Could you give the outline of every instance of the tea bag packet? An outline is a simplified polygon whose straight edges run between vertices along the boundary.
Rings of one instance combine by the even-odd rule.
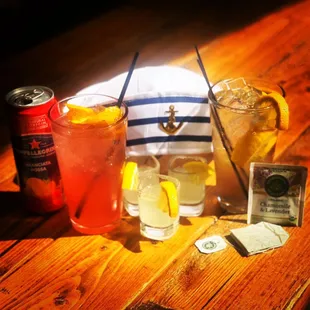
[[[260,223],[242,228],[234,229],[231,230],[231,236],[237,244],[239,249],[244,255],[248,256],[260,253],[265,251],[283,246],[288,239],[289,235],[281,226],[264,222],[260,222]]]
[[[284,226],[302,226],[304,209],[305,190],[307,177],[307,168],[302,166],[288,165],[265,163],[251,163],[250,170],[250,174],[248,208],[247,224],[256,223],[263,221],[270,223],[278,224]]]
[[[211,135],[210,112],[207,93],[209,89],[203,77],[189,70],[172,66],[155,66],[136,69],[133,73],[124,100],[129,109],[128,119],[127,146],[126,150],[127,156],[136,156],[182,154],[199,154],[211,152]],[[79,94],[88,93],[108,94],[117,98],[127,76],[127,72],[108,81],[93,85],[79,92]]]

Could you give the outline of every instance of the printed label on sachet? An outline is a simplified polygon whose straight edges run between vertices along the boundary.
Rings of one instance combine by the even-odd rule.
[[[248,208],[248,224],[253,223],[257,223],[263,221],[276,224],[292,226],[301,226],[303,217],[304,200],[305,192],[305,187],[307,175],[307,168],[301,166],[260,163],[252,163],[250,171],[250,182]]]

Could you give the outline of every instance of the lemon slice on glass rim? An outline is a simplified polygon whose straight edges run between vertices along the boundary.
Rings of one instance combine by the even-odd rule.
[[[284,97],[279,94],[275,92],[272,92],[259,98],[255,104],[256,107],[264,106],[266,104],[270,104],[270,102],[276,111],[277,115],[277,123],[276,125],[277,129],[282,130],[287,130],[289,127],[289,107]]]
[[[110,125],[116,122],[121,118],[122,114],[121,109],[117,106],[102,107],[102,109],[98,112],[93,108],[89,107],[85,107],[67,103],[67,106],[69,110],[67,113],[67,117],[69,121],[75,124],[95,124],[102,123],[108,125]]]

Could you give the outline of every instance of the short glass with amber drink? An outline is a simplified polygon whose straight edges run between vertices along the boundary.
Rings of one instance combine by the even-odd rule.
[[[247,213],[247,196],[249,180],[249,168],[251,162],[273,162],[279,130],[284,130],[288,129],[289,119],[289,113],[288,106],[284,98],[284,91],[280,86],[272,82],[256,78],[242,78],[229,79],[221,81],[215,84],[209,94],[210,101],[212,109],[212,116],[211,118],[214,155],[217,183],[217,192],[218,200],[222,208],[231,213]]]
[[[125,103],[118,107],[114,98],[102,95],[80,95],[73,97],[67,98],[58,102],[50,109],[49,114],[51,121],[52,131],[63,184],[66,202],[73,227],[78,231],[88,234],[97,234],[111,231],[118,225],[121,218],[123,208],[122,189],[122,176],[125,158],[127,119],[128,111]]]
[[[199,216],[203,213],[205,205],[205,183],[211,169],[209,167],[205,158],[200,156],[186,155],[177,155],[170,158],[168,166],[168,175],[178,179],[180,183],[180,215],[187,217],[194,217]]]

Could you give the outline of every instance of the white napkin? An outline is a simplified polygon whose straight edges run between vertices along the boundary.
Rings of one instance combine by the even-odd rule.
[[[127,156],[152,155],[181,154],[195,154],[211,152],[211,137],[210,110],[207,95],[209,89],[203,77],[200,75],[186,69],[172,66],[158,66],[154,67],[147,67],[134,70],[124,100],[129,109],[128,120],[127,151]],[[93,93],[103,94],[118,98],[128,73],[126,72],[107,81],[90,86],[78,92],[78,94]],[[161,129],[159,123],[163,121],[164,127],[167,123],[169,115],[169,109],[172,104],[174,107],[176,120],[175,121],[176,127],[181,121],[183,124],[177,132],[173,134],[169,134]]]

